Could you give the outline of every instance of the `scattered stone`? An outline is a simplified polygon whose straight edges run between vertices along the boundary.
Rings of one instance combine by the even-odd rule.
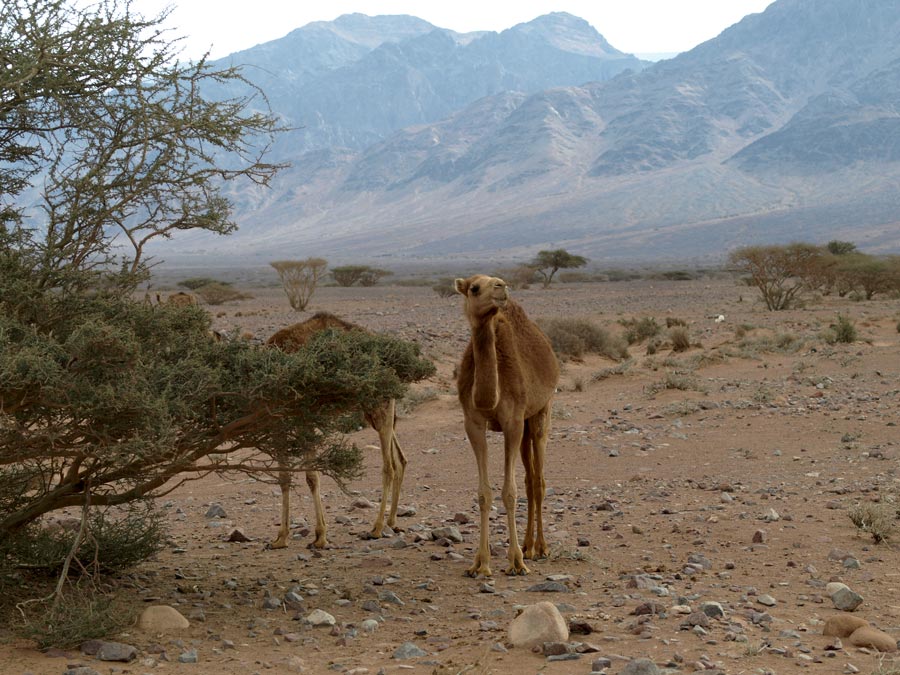
[[[196,649],[190,649],[179,655],[178,660],[180,663],[195,664],[199,662],[199,657],[198,653]]]
[[[611,667],[612,663],[611,659],[604,657],[600,657],[594,659],[591,664],[592,671],[596,672],[603,671]]]
[[[568,642],[569,632],[565,620],[554,604],[546,601],[528,606],[510,623],[509,634],[510,641],[514,646],[529,648],[540,645],[546,642]]]
[[[869,622],[862,618],[857,616],[847,615],[837,615],[828,618],[825,623],[823,630],[823,635],[843,638],[848,637],[856,630],[861,627],[869,625]]]
[[[567,653],[569,654],[555,655],[547,657],[547,662],[555,662],[568,661],[579,660],[581,657],[581,655],[577,653]]]
[[[431,536],[432,540],[449,539],[451,542],[460,543],[464,540],[458,527],[452,526],[447,526],[445,527],[436,528],[431,531]]]
[[[571,646],[565,642],[544,642],[542,646],[541,653],[545,656],[568,654],[572,652]]]
[[[228,542],[237,543],[244,543],[252,541],[252,539],[248,537],[239,529],[234,529],[228,537],[227,540]]]
[[[854,611],[862,604],[863,600],[862,596],[849,588],[843,588],[834,593],[831,597],[833,603],[836,608],[843,611]]]
[[[392,655],[392,659],[403,660],[428,656],[428,653],[424,651],[412,642],[407,642],[398,647]]]
[[[85,666],[75,666],[69,668],[63,672],[63,675],[100,675],[100,673],[92,668]]]
[[[647,658],[632,659],[620,672],[620,675],[660,675],[660,671],[653,661]]]
[[[763,530],[756,530],[752,538],[752,543],[758,544],[762,544],[766,543],[767,539],[767,533]]]
[[[725,614],[724,608],[720,603],[712,601],[706,601],[700,604],[700,611],[707,615],[709,617],[715,619],[724,618]],[[684,613],[683,611],[678,613]]]
[[[765,606],[770,607],[774,606],[778,603],[770,594],[764,594],[757,597],[757,602]]]
[[[328,613],[320,609],[313,610],[306,618],[305,621],[314,627],[323,626],[333,626],[337,623],[335,617]]]
[[[222,506],[218,504],[211,504],[206,513],[205,517],[209,519],[216,518],[220,518],[222,519],[227,518],[227,514]]]
[[[549,592],[568,593],[569,591],[568,587],[563,583],[552,581],[546,581],[534,585],[526,589],[527,592]]]
[[[862,626],[858,628],[849,636],[848,641],[853,645],[859,647],[865,647],[875,649],[881,652],[893,652],[897,651],[897,642],[893,637],[882,631],[870,626]]]
[[[136,647],[122,643],[114,642],[102,642],[96,653],[96,658],[102,661],[125,662],[130,662],[136,658],[138,651]]]
[[[360,623],[360,627],[363,631],[367,633],[371,633],[375,631],[379,626],[379,622],[374,619],[366,619]]]
[[[155,605],[146,608],[141,614],[138,621],[138,628],[151,634],[179,634],[190,626],[190,622],[176,609],[168,605]]]
[[[846,584],[839,582],[829,582],[825,587],[825,592],[830,596],[834,595],[838,591],[842,589],[850,589]]]
[[[262,608],[269,611],[281,609],[283,604],[281,599],[275,596],[267,596],[263,599],[263,603]]]

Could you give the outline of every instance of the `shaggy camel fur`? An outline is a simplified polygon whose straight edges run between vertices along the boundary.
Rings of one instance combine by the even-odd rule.
[[[471,338],[463,356],[458,373],[458,392],[464,415],[466,433],[474,451],[478,470],[478,499],[480,510],[480,541],[473,565],[467,572],[468,576],[491,575],[488,535],[488,519],[491,502],[491,490],[487,472],[487,450],[486,429],[504,433],[505,469],[502,497],[506,509],[509,533],[508,574],[528,574],[518,541],[515,514],[517,494],[515,476],[516,455],[520,454],[524,463],[528,513],[524,545],[524,558],[534,559],[545,556],[550,552],[543,535],[542,507],[545,491],[543,465],[551,418],[552,399],[559,377],[559,366],[549,340],[527,316],[522,308],[509,298],[507,284],[501,279],[480,274],[455,281],[456,290],[465,297],[464,313],[471,327]]]
[[[396,402],[392,399],[370,410],[363,410],[367,422],[378,433],[382,455],[382,493],[378,513],[370,535],[373,539],[381,537],[384,523],[388,493],[391,497],[391,506],[386,525],[397,530],[396,521],[400,492],[407,462],[395,433],[396,415]],[[316,333],[328,329],[346,330],[366,330],[326,312],[319,312],[307,320],[281,329],[270,337],[267,344],[289,352],[299,349]],[[272,548],[286,548],[289,533],[290,513],[290,493],[292,473],[287,467],[284,458],[275,457],[279,467],[278,480],[282,496],[282,511],[280,529],[277,537],[271,544]],[[319,488],[319,472],[307,471],[306,480],[313,497],[316,521],[314,547],[323,548],[327,545],[326,526]]]

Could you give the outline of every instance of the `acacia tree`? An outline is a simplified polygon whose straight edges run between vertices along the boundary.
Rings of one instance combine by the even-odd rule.
[[[784,246],[777,245],[742,247],[732,252],[729,257],[732,264],[740,271],[748,275],[745,279],[746,283],[759,289],[768,310],[783,310],[789,308],[804,289],[808,288],[808,279],[816,277],[815,271],[821,268],[823,250],[815,245],[801,243],[794,243]]]
[[[320,258],[311,257],[303,260],[288,260],[274,261],[270,263],[278,274],[291,307],[297,311],[305,310],[320,280],[326,274],[327,260]]]
[[[281,166],[263,161],[279,127],[260,90],[249,96],[218,100],[204,98],[204,91],[238,81],[250,85],[239,69],[212,67],[205,58],[195,62],[177,60],[177,42],[167,41],[160,25],[167,13],[148,19],[132,11],[129,0],[112,0],[81,6],[62,0],[6,0],[0,10],[0,194],[0,222],[19,223],[25,211],[19,195],[36,205],[44,240],[32,242],[45,248],[46,267],[102,265],[125,248],[128,272],[137,273],[143,268],[147,243],[156,237],[169,237],[179,230],[202,229],[222,234],[235,230],[228,201],[221,194],[222,181],[242,178],[265,185]]]
[[[213,470],[258,470],[260,465],[245,452],[256,448],[260,462],[279,454],[298,458],[294,465],[345,478],[353,475],[358,454],[342,442],[347,413],[403,394],[404,385],[433,371],[412,343],[361,332],[321,335],[295,354],[257,348],[241,341],[216,342],[209,337],[209,316],[197,307],[152,306],[132,300],[137,281],[147,272],[146,243],[188,228],[230,233],[230,205],[220,192],[223,180],[242,179],[265,184],[279,167],[263,161],[277,126],[262,97],[206,100],[204,87],[244,79],[239,70],[176,61],[173,43],[163,40],[159,22],[133,13],[127,0],[108,0],[83,8],[58,0],[8,0],[0,6],[0,540],[4,545],[27,532],[43,514],[68,506],[115,506],[167,493],[183,481]]]
[[[548,288],[554,276],[558,269],[583,267],[587,264],[588,259],[584,257],[572,254],[564,249],[557,249],[555,250],[541,250],[537,255],[529,264],[542,279],[543,288]]]

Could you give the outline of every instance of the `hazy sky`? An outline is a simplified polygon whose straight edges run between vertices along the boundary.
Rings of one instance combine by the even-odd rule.
[[[773,0],[520,0],[500,3],[487,0],[367,0],[332,0],[328,2],[307,0],[132,0],[132,8],[147,16],[154,15],[165,6],[175,7],[168,25],[174,29],[170,37],[185,36],[183,57],[196,58],[207,50],[216,58],[278,38],[312,21],[332,20],[342,14],[356,12],[372,15],[385,14],[407,14],[419,17],[439,27],[465,32],[480,30],[499,31],[554,11],[565,11],[585,19],[616,48],[629,53],[650,53],[686,51],[713,37],[748,14],[763,11]]]

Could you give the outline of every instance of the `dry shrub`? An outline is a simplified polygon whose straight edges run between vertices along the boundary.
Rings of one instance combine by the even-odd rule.
[[[639,343],[660,333],[662,329],[653,317],[643,317],[639,319],[623,319],[618,322],[625,328],[625,338],[629,345]]]
[[[29,610],[19,631],[22,635],[35,641],[40,649],[52,648],[73,648],[90,639],[107,639],[120,633],[134,623],[137,611],[134,605],[107,594],[102,593],[90,588],[72,587],[66,590],[55,605],[46,602],[29,606]]]
[[[670,329],[669,334],[669,340],[672,346],[672,350],[675,352],[680,352],[687,351],[691,346],[689,333],[687,329],[681,326]]]
[[[883,503],[874,503],[866,502],[855,505],[848,510],[848,516],[855,526],[862,531],[871,534],[875,543],[880,543],[889,539],[892,535],[895,521],[897,517],[897,510],[895,506]]]
[[[213,305],[219,305],[229,301],[248,299],[252,297],[239,291],[228,285],[218,282],[213,282],[196,289],[195,293],[201,297],[206,304]]]
[[[666,327],[669,328],[680,326],[686,327],[688,323],[684,320],[676,317],[666,317]]]
[[[561,356],[579,358],[586,353],[594,353],[606,356],[617,361],[628,357],[627,347],[623,340],[586,319],[555,318],[553,319],[542,319],[537,322],[550,340],[555,352]]]

